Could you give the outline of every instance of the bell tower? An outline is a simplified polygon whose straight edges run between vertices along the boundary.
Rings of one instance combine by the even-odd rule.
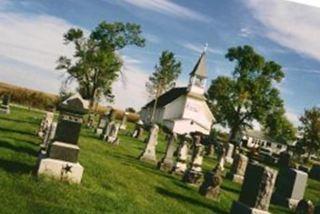
[[[190,74],[189,84],[188,89],[188,91],[199,95],[203,95],[205,91],[206,82],[207,78],[206,57],[206,47],[205,50],[201,53],[200,57],[197,62],[195,66]]]

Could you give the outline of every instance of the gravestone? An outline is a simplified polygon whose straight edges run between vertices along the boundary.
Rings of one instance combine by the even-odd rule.
[[[320,210],[317,211],[314,206],[312,202],[313,201],[303,199],[301,200],[300,200],[298,204],[296,209],[295,210],[295,214],[319,214],[320,212],[319,212]]]
[[[224,164],[225,166],[225,159],[226,149],[223,147],[222,146],[220,153],[218,155],[218,163],[219,169],[223,172],[225,169]]]
[[[101,134],[100,137],[103,141],[106,141],[108,135],[109,135],[111,128],[111,126],[115,123],[116,115],[115,111],[113,110],[111,110],[106,116],[106,122]]]
[[[309,177],[312,179],[320,181],[320,165],[314,164],[313,165],[309,173]]]
[[[165,155],[158,164],[158,168],[161,170],[165,171],[169,171],[173,168],[174,164],[174,153],[176,149],[175,140],[176,142],[177,137],[175,133],[172,133],[168,139],[167,141],[167,145],[165,153]]]
[[[108,126],[109,129],[108,134],[105,139],[106,142],[109,143],[116,145],[120,144],[119,143],[118,135],[120,127],[120,124],[113,121],[114,122],[110,122]]]
[[[54,118],[54,113],[52,112],[46,112],[46,113],[42,120],[37,134],[38,134],[39,137],[44,138],[47,136],[45,135],[49,133],[48,132],[51,126],[52,122]]]
[[[98,125],[95,132],[96,132],[97,135],[101,135],[103,133],[103,129],[104,129],[108,122],[108,115],[104,114],[102,116],[101,114],[99,120]]]
[[[139,157],[140,160],[155,162],[155,163],[157,162],[156,153],[156,146],[158,143],[158,141],[157,141],[159,129],[158,125],[154,124],[151,129],[149,134],[148,139],[147,139],[145,148],[141,155]]]
[[[220,187],[223,181],[222,176],[222,171],[218,164],[212,171],[207,173],[204,178],[204,182],[202,184],[199,189],[199,193],[207,198],[213,199],[217,199],[220,193]]]
[[[127,124],[127,120],[129,113],[128,112],[124,112],[124,115],[123,115],[120,127],[121,130],[126,130]]]
[[[287,168],[289,169],[284,169],[280,170],[279,174],[276,181],[275,190],[272,200],[275,204],[276,203],[287,206],[291,209],[295,209],[298,205],[299,201],[303,199],[308,179],[308,174],[302,171],[296,170],[297,169]]]
[[[231,179],[234,182],[241,184],[243,183],[243,181],[246,169],[248,162],[248,157],[247,157],[244,155],[239,153],[237,154],[236,154],[230,171],[231,172],[227,173],[227,178]]]
[[[193,150],[190,167],[187,169],[183,177],[183,181],[189,183],[194,184],[198,184],[202,181],[203,175],[202,170],[202,166],[204,151],[204,147],[202,143],[201,144],[202,136],[203,135],[197,134],[193,137],[194,144],[193,142]]]
[[[266,214],[270,212],[268,212],[270,201],[275,183],[277,175],[277,171],[275,170],[257,163],[249,163],[247,167],[245,177],[243,182],[242,189],[240,195],[239,200],[233,202],[230,214],[251,214],[255,213],[260,214]]]
[[[87,106],[86,101],[83,100],[81,96],[77,94],[69,98],[60,104],[58,109],[60,113],[59,116],[54,141],[49,147],[47,157],[43,157],[39,160],[38,175],[47,175],[56,178],[56,179],[68,181],[74,183],[80,183],[82,178],[83,168],[78,162],[79,147],[77,145],[82,123],[83,123],[83,115],[87,113]]]
[[[56,130],[57,124],[57,122],[52,122],[50,126],[47,130],[46,129],[45,135],[43,139],[43,141],[40,147],[41,147],[41,150],[44,150],[46,152],[48,148],[50,143],[51,143],[54,138]]]
[[[11,96],[9,94],[5,94],[4,96],[3,94],[2,103],[0,106],[0,113],[6,114],[10,114],[10,104]]]
[[[185,135],[180,138],[180,142],[181,144],[177,153],[177,161],[174,166],[172,170],[172,172],[179,175],[183,175],[187,169],[188,153],[188,143],[192,140],[190,135]]]
[[[131,136],[134,138],[138,139],[142,139],[141,138],[143,134],[144,128],[143,130],[143,125],[142,121],[139,121],[135,126],[134,130]]]
[[[230,143],[228,143],[226,147],[226,152],[225,161],[230,164],[231,164],[233,163],[233,159],[234,145]]]
[[[281,168],[289,168],[291,163],[291,154],[289,152],[285,151],[284,151],[280,153],[278,162],[278,166]]]

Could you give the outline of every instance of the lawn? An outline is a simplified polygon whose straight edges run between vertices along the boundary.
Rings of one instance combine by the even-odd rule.
[[[159,171],[153,164],[141,162],[137,158],[143,149],[144,143],[126,136],[124,132],[120,134],[120,146],[114,146],[104,143],[97,138],[92,130],[83,128],[79,142],[80,150],[79,162],[84,166],[85,170],[81,185],[73,185],[52,180],[44,177],[38,178],[33,173],[37,158],[37,153],[41,140],[35,134],[43,115],[40,112],[14,107],[10,115],[0,115],[0,198],[1,204],[0,213],[185,213],[228,213],[233,200],[238,198],[241,187],[224,178],[222,193],[218,201],[209,200],[199,195],[196,187],[181,182],[181,178]],[[320,190],[320,182],[310,180],[306,196],[314,201],[319,200]],[[204,171],[210,170],[216,163],[215,158],[205,158]],[[162,157],[165,146],[162,134],[158,146],[158,160]],[[275,213],[290,213],[287,209],[271,205],[270,212]]]

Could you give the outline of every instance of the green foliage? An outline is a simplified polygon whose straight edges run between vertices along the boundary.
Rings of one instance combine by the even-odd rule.
[[[151,118],[151,122],[153,119],[157,103],[157,100],[160,95],[174,87],[177,79],[181,72],[181,62],[177,60],[173,52],[166,50],[167,51],[163,51],[159,59],[159,63],[155,66],[155,70],[149,78],[149,80],[146,84],[146,86],[147,90],[151,98],[152,96],[155,100],[155,101]]]
[[[308,152],[309,156],[312,154],[317,154],[315,153],[319,152],[320,146],[320,108],[318,107],[314,107],[308,110],[305,110],[304,115],[300,117],[300,121],[302,125],[298,128],[302,131],[303,135],[302,139],[300,141],[301,147],[305,148],[306,152]]]
[[[111,102],[113,100],[112,89],[112,84],[119,76],[122,65],[122,61],[116,51],[121,49],[128,45],[135,45],[139,47],[143,47],[146,41],[141,36],[141,30],[139,25],[130,23],[126,23],[126,24],[118,22],[113,23],[101,22],[91,33],[87,38],[81,29],[70,29],[64,36],[65,44],[73,44],[75,48],[74,56],[74,60],[73,60],[62,55],[58,60],[57,69],[66,71],[68,75],[67,83],[73,80],[76,80],[78,84],[78,90],[85,100],[86,99],[91,100],[91,108],[102,96]]]
[[[235,68],[232,77],[220,76],[213,80],[206,95],[209,101],[209,104],[218,123],[227,126],[231,129],[231,134],[230,139],[235,139],[238,134],[243,130],[247,128],[252,128],[252,122],[255,120],[261,123],[263,123],[268,115],[278,112],[283,109],[283,102],[280,96],[280,92],[272,85],[276,82],[280,82],[284,76],[283,72],[280,65],[272,61],[266,61],[264,57],[255,52],[253,48],[249,46],[230,48],[225,58],[236,62]]]
[[[264,123],[265,130],[264,130],[267,135],[268,136],[279,143],[288,144],[288,143],[292,143],[296,138],[296,129],[293,125],[287,118],[282,111],[281,112],[277,112],[268,115]]]

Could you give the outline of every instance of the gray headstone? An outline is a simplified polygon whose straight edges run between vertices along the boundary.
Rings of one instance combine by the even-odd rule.
[[[188,155],[188,142],[191,141],[191,137],[189,136],[184,136],[180,138],[180,147],[178,148],[177,157],[177,161],[175,164],[175,165],[172,170],[175,174],[181,175],[184,174],[187,169]]]
[[[175,162],[174,159],[174,153],[176,149],[176,147],[175,142],[177,137],[175,133],[172,133],[168,139],[167,144],[165,155],[162,159],[158,164],[158,168],[162,170],[169,171],[173,168]]]
[[[217,199],[220,193],[220,187],[223,181],[222,176],[222,172],[219,166],[219,164],[217,167],[210,172],[207,173],[204,178],[204,182],[202,184],[199,189],[199,193],[202,195],[203,195],[208,198],[215,199]]]
[[[230,164],[231,164],[233,163],[233,159],[234,145],[230,143],[228,143],[226,147],[226,152],[225,161]]]
[[[201,145],[201,140],[202,136],[200,135],[195,135],[194,138],[194,143],[193,150],[190,167],[185,173],[183,179],[183,181],[194,184],[198,184],[200,183],[203,176],[202,171],[202,165],[204,153],[204,147],[202,143]]]
[[[236,154],[230,171],[227,175],[227,179],[228,178],[237,183],[240,183],[240,185],[243,181],[244,177],[248,162],[248,157],[242,154]]]
[[[295,209],[301,199],[303,199],[308,179],[308,174],[302,171],[301,171],[294,169],[282,169],[279,173],[276,183],[276,188],[275,192],[273,196],[273,202],[283,204],[291,209]]]
[[[139,158],[140,160],[144,160],[153,162],[157,162],[156,153],[156,146],[158,143],[157,139],[158,137],[159,128],[158,125],[154,124],[151,129],[148,137],[144,151],[142,153]]]
[[[233,203],[230,214],[234,214],[243,213],[243,214],[252,213],[264,213],[262,212],[268,213],[269,205],[276,179],[277,175],[277,171],[268,167],[255,163],[249,163],[247,167],[246,172],[241,191],[240,196],[238,201]]]

